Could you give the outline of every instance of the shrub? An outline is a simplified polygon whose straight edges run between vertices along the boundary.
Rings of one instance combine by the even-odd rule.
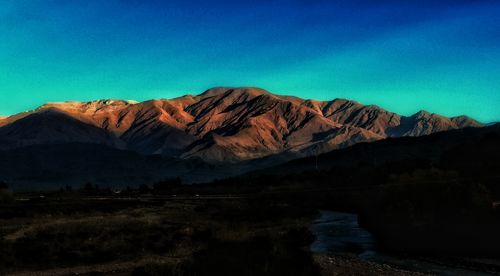
[[[0,203],[5,203],[12,202],[14,199],[12,191],[10,190],[5,182],[0,182]]]

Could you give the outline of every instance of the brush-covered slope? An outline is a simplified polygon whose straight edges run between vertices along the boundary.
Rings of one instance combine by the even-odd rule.
[[[285,175],[306,172],[328,171],[332,169],[359,169],[367,166],[399,168],[406,166],[413,169],[418,169],[417,164],[425,164],[430,167],[440,163],[442,167],[448,167],[463,174],[476,174],[475,177],[481,178],[481,175],[493,175],[498,179],[498,168],[500,168],[500,123],[482,128],[467,128],[447,131],[419,137],[403,137],[387,139],[370,143],[361,143],[348,148],[330,152],[316,156],[296,159],[285,163],[262,170],[259,174],[280,174]],[[478,175],[476,171],[482,171]],[[258,173],[252,172],[252,176]]]

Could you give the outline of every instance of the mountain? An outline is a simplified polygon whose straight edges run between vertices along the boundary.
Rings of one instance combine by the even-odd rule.
[[[369,142],[392,137],[417,136],[466,127],[478,127],[483,125],[472,119],[464,116],[450,118],[422,111],[407,117],[396,114],[372,105],[365,106],[356,102],[343,99],[328,101],[305,100],[296,97],[276,95],[258,88],[221,88],[209,89],[198,96],[189,95],[169,100],[164,99],[141,102],[118,100],[104,100],[89,102],[70,102],[46,104],[34,110],[0,119],[0,150],[10,150],[29,146],[74,143],[89,143],[103,145],[116,149],[129,150],[145,155],[157,154],[172,158],[187,159],[197,158],[209,163],[234,163],[282,156],[281,161],[300,157],[314,155],[362,142]]]

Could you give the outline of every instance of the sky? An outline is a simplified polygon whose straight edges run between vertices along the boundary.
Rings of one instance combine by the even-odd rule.
[[[176,97],[186,94],[197,94],[215,86],[251,86],[263,88],[274,93],[323,100],[346,98],[366,104],[375,104],[394,112],[408,116],[422,109],[449,116],[466,114],[483,122],[500,121],[500,1],[462,0],[316,0],[262,1],[114,0],[1,0],[0,5],[0,115],[9,115],[34,108],[46,102],[75,100],[84,101],[109,98],[139,100]]]

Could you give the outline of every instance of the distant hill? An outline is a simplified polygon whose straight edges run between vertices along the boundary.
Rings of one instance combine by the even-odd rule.
[[[418,169],[419,165],[432,166],[438,166],[444,169],[458,170],[463,175],[474,175],[474,179],[486,175],[500,178],[500,123],[486,127],[480,128],[467,128],[436,133],[420,137],[409,137],[391,138],[370,143],[360,143],[351,147],[330,152],[316,156],[297,159],[253,173],[251,174],[272,174],[285,175],[306,172],[337,170],[344,168],[350,170],[367,166],[394,169],[407,167],[408,171]]]
[[[74,143],[62,143],[64,144],[40,145],[31,146],[0,152],[0,181],[6,181],[15,191],[40,190],[56,190],[67,185],[76,188],[81,188],[87,183],[124,190],[127,186],[136,187],[142,184],[151,185],[156,182],[170,178],[179,177],[183,178],[184,183],[199,182],[239,174],[239,168],[209,164],[199,159],[186,160],[175,158],[170,158],[158,155],[142,155],[133,151],[119,150],[105,145]]]

